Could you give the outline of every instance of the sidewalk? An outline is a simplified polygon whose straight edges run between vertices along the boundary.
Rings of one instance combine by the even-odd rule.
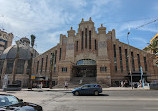
[[[151,90],[148,88],[133,88],[133,89],[130,87],[111,87],[107,88],[103,88],[102,87],[103,91],[107,91],[118,90],[123,90],[121,91],[126,90]],[[27,89],[21,89],[24,91],[71,91],[75,88],[63,89],[65,88],[51,88],[53,89],[45,88],[40,89],[36,88],[31,89],[33,90]]]
[[[45,88],[41,88],[43,89],[37,88],[32,88],[32,90],[30,89],[24,88],[23,87],[21,91],[36,91],[40,92],[45,91],[71,91],[75,88],[63,89],[65,88],[51,88],[53,89]],[[102,88],[103,91],[116,91],[114,90],[118,91],[116,90],[120,91],[133,90],[151,90],[148,88],[133,88],[133,89],[130,87],[111,87],[107,88]],[[3,89],[0,89],[0,92],[3,92]]]

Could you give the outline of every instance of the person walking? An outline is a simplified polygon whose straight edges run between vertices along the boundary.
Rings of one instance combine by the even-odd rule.
[[[68,82],[66,80],[65,85],[65,89],[68,89]]]
[[[43,83],[41,81],[40,88],[41,90],[43,86]]]
[[[121,81],[121,87],[124,87],[124,81]]]

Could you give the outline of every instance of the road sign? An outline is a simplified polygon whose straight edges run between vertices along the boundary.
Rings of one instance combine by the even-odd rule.
[[[35,75],[33,73],[31,76],[31,79],[35,79]]]

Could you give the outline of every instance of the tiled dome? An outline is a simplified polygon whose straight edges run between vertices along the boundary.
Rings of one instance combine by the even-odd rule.
[[[4,51],[0,57],[0,59],[14,59],[16,57],[17,49],[17,45],[12,45],[14,46],[11,46],[4,50]],[[19,59],[28,60],[29,60],[31,56],[30,49],[31,48],[27,48],[29,47],[24,45],[19,45]],[[32,51],[34,52],[33,57],[37,56],[38,55],[39,55],[37,51],[36,50]]]

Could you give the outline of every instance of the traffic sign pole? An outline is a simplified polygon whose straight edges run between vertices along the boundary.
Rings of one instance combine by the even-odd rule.
[[[144,85],[143,82],[144,84],[143,77],[143,70],[141,66],[140,65],[141,77],[142,87],[144,87]]]

